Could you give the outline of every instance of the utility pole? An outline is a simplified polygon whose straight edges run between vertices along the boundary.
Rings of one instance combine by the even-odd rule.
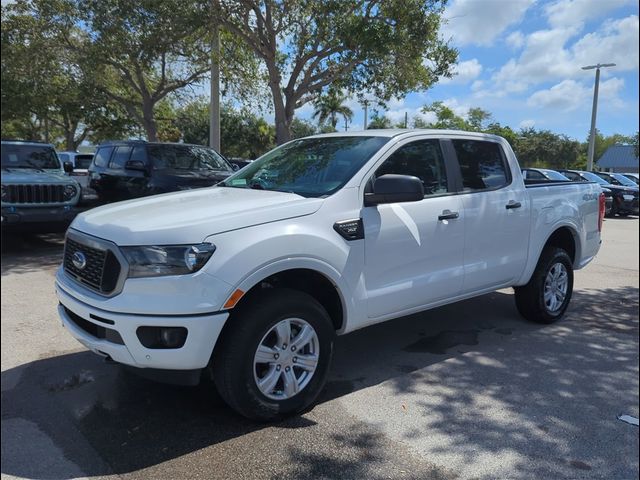
[[[596,69],[594,92],[592,111],[590,135],[589,136],[587,171],[592,171],[595,151],[595,144],[596,122],[597,108],[599,84],[600,72],[600,68],[617,66],[614,63],[604,64],[599,63],[596,65],[585,66],[581,69],[586,70]]]
[[[405,130],[407,127],[408,129],[408,112],[405,112],[404,125]]]
[[[367,128],[368,120],[368,108],[369,100],[365,99],[363,102],[364,108],[364,130],[368,129]]]
[[[219,64],[220,58],[220,45],[219,26],[215,18],[212,25],[211,61],[210,103],[210,121],[209,142],[210,146],[218,152],[220,152],[220,68]]]

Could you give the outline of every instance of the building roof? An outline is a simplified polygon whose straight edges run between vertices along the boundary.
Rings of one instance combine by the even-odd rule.
[[[638,157],[635,153],[635,147],[632,145],[615,145],[608,148],[597,163],[600,168],[638,168],[639,161]]]

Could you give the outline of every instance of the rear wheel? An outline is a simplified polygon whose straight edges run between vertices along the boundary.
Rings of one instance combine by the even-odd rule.
[[[214,353],[212,364],[213,377],[219,393],[229,406],[244,416],[261,421],[274,420],[303,410],[315,400],[325,384],[332,355],[335,332],[331,321],[326,311],[313,297],[298,291],[286,289],[270,289],[256,295],[234,312],[229,325]]]
[[[541,254],[538,264],[529,282],[524,286],[515,288],[515,298],[517,308],[521,315],[527,319],[538,323],[549,324],[559,320],[564,314],[569,304],[572,295],[573,285],[573,266],[569,256],[565,250],[555,247],[546,247]]]

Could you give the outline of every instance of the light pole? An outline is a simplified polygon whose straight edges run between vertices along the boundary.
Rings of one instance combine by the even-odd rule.
[[[595,139],[596,119],[598,95],[600,72],[600,68],[617,66],[613,63],[603,64],[599,63],[596,65],[585,66],[581,69],[586,70],[596,69],[593,103],[590,134],[589,139],[588,152],[587,171],[593,171],[593,165],[595,146]]]

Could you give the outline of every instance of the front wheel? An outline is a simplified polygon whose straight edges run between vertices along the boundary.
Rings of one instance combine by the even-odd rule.
[[[546,247],[543,251],[535,270],[529,282],[524,286],[515,288],[515,298],[517,308],[521,315],[527,319],[538,323],[549,324],[559,320],[564,314],[569,304],[572,295],[573,285],[573,266],[570,258],[565,250],[555,247]]]
[[[325,310],[313,297],[298,291],[286,289],[268,289],[252,297],[233,314],[212,359],[213,378],[220,394],[228,405],[242,415],[255,420],[270,421],[304,410],[315,400],[325,384],[332,355],[335,332],[330,318]]]

